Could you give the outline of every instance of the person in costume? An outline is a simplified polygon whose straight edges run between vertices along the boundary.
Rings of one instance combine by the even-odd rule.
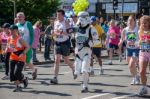
[[[87,92],[88,92],[88,88],[89,74],[90,70],[91,56],[92,52],[91,48],[95,43],[95,45],[100,43],[99,39],[98,38],[97,32],[95,28],[90,26],[91,21],[89,15],[89,13],[85,11],[82,11],[78,13],[78,19],[76,24],[77,26],[77,32],[75,34],[75,64],[74,62],[75,68],[75,72],[73,73],[77,76],[73,79],[76,79],[80,74],[81,72],[82,74],[82,82],[83,82],[81,91],[82,93]]]

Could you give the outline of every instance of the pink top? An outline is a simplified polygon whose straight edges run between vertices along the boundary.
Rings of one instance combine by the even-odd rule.
[[[8,40],[11,36],[9,32],[9,34],[4,33],[6,32],[1,32],[0,35],[0,39],[2,43],[2,50],[8,52],[10,52],[10,50],[6,48]]]
[[[40,33],[40,29],[39,28],[34,26],[33,28],[34,30],[34,42],[33,40],[32,48],[37,48],[37,47],[39,43]]]
[[[117,27],[110,27],[108,31],[109,39],[109,43],[116,45],[118,45],[119,41],[120,33],[120,29]]]

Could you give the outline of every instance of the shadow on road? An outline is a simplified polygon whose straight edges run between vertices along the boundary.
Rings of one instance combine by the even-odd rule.
[[[110,87],[108,86],[119,87],[129,87],[127,86],[120,85],[110,84],[98,83],[90,83],[88,84],[93,85],[103,86],[107,86]]]

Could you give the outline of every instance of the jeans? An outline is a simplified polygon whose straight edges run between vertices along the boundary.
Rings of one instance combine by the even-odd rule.
[[[50,59],[50,49],[51,43],[51,39],[47,38],[45,40],[45,45],[44,58],[46,59]]]
[[[32,48],[33,52],[33,59],[31,60],[36,61],[37,61],[36,52],[36,48]]]

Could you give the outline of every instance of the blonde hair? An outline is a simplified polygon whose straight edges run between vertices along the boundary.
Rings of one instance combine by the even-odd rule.
[[[35,22],[34,26],[38,26],[38,28],[41,24],[42,26],[42,21],[38,20],[40,21],[36,21],[36,24]]]
[[[144,21],[149,23],[149,30],[150,28],[150,16],[146,15],[145,15],[141,17],[140,20],[140,24],[139,35],[143,34],[144,32],[144,30],[141,24],[141,21]]]

